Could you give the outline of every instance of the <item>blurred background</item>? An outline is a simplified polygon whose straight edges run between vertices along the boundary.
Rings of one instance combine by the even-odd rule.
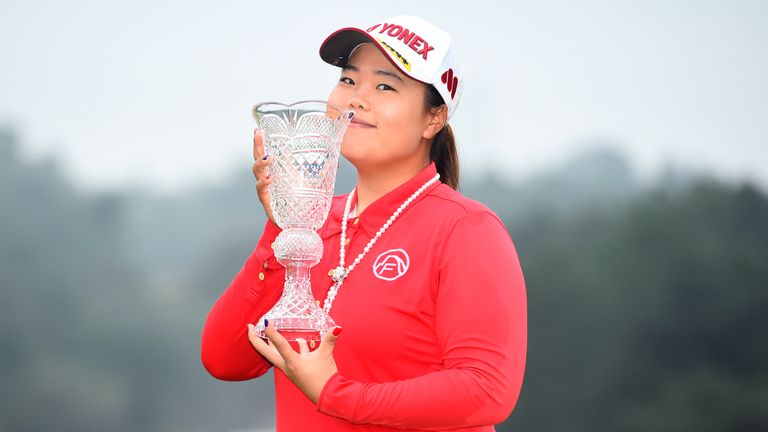
[[[463,173],[461,192],[488,205],[502,217],[517,247],[526,278],[529,304],[529,346],[526,376],[519,403],[499,431],[768,431],[768,194],[768,1],[511,1],[351,3],[347,2],[165,1],[4,1],[0,2],[0,431],[95,430],[130,431],[224,431],[271,430],[274,410],[271,373],[260,380],[238,383],[218,382],[206,374],[199,360],[199,337],[208,310],[242,266],[261,234],[264,219],[251,175],[253,122],[249,110],[256,101],[326,98],[339,72],[319,59],[318,46],[335,29],[405,13],[420,15],[451,32],[465,64],[465,93],[452,123],[458,137]],[[342,165],[336,192],[345,193],[355,184],[354,170]]]

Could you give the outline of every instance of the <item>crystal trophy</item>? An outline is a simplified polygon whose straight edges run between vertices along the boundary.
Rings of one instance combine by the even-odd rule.
[[[272,309],[257,322],[256,331],[260,337],[265,338],[264,318],[268,320],[296,349],[296,338],[304,338],[314,350],[324,334],[336,324],[313,297],[310,281],[310,269],[321,260],[323,248],[322,240],[316,231],[323,225],[328,215],[333,194],[342,138],[354,113],[350,111],[342,111],[322,100],[308,100],[286,105],[275,102],[264,102],[254,106],[253,115],[263,136],[265,152],[272,160],[269,170],[273,181],[269,186],[271,210],[276,223],[282,230],[273,244],[276,260],[287,269],[282,296]]]

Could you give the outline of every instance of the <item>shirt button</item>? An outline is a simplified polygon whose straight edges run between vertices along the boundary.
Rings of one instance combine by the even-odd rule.
[[[264,272],[260,272],[259,274],[259,278],[262,282],[265,278],[265,276]]]
[[[328,271],[328,276],[332,276],[334,272],[334,270],[332,269]]]
[[[272,242],[270,246],[273,250],[274,248],[274,246],[275,242]]]
[[[353,222],[353,224],[356,224],[354,225],[358,224],[359,220],[359,217],[356,217]]]
[[[264,264],[263,265],[263,266],[265,269],[268,268],[268,260],[265,260]]]
[[[345,241],[345,245],[348,245],[350,243],[351,239],[349,238],[348,237]]]

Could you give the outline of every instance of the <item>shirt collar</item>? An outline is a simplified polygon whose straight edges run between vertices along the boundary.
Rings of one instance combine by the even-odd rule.
[[[420,171],[417,175],[371,203],[359,216],[359,224],[370,236],[374,235],[392,215],[400,205],[404,202],[418,189],[437,174],[435,162],[430,162],[430,164]],[[331,223],[327,224],[325,236],[331,236],[341,231],[341,222],[348,194],[345,194],[341,199],[336,201],[329,213],[329,219]],[[437,182],[429,187],[406,208],[404,212],[406,212],[437,186],[441,183]],[[351,209],[355,208],[357,201],[356,188],[351,204]]]

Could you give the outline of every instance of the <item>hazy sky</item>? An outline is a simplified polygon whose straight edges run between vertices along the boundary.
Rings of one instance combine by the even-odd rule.
[[[643,175],[651,175],[668,162],[714,173],[725,179],[751,178],[768,183],[768,1],[493,1],[389,1],[385,2],[295,1],[42,1],[3,0],[0,4],[0,124],[16,126],[25,144],[24,155],[31,160],[56,154],[76,182],[95,191],[138,184],[164,191],[177,191],[196,184],[219,181],[234,170],[251,170],[252,105],[257,101],[326,98],[340,71],[321,61],[316,51],[326,36],[341,26],[365,26],[380,19],[406,13],[422,16],[451,33],[465,65],[466,82],[460,107],[451,121],[458,135],[462,165],[472,175],[493,169],[515,180],[558,163],[596,143],[612,146],[626,154]]]

